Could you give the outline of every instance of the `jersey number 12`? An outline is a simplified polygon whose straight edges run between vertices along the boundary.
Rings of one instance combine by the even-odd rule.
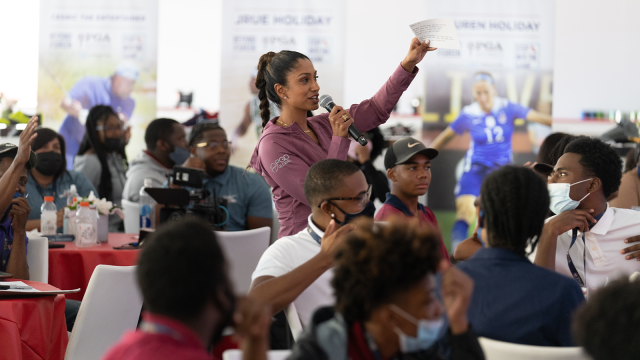
[[[498,143],[504,142],[503,130],[500,126],[496,126],[492,128],[485,128],[485,132],[487,136],[487,142],[490,144],[495,142]]]

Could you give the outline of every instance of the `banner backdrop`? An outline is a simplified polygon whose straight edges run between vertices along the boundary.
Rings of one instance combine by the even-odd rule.
[[[460,42],[460,50],[439,49],[425,59],[426,79],[424,95],[420,111],[424,122],[425,140],[431,141],[456,118],[463,107],[474,102],[471,89],[473,75],[480,71],[489,72],[495,79],[498,96],[551,115],[553,72],[555,11],[555,2],[551,0],[450,0],[444,1],[428,0],[426,19],[449,18],[454,20]],[[469,136],[465,135],[451,142],[434,163],[434,174],[440,180],[432,182],[429,194],[429,206],[436,209],[454,210],[453,186],[456,182],[456,168],[469,146]],[[514,163],[520,163],[533,158],[539,144],[550,131],[549,127],[536,124],[526,124],[523,119],[517,119],[513,139]]]
[[[303,0],[274,0],[267,2],[256,0],[225,0],[223,6],[222,61],[220,122],[230,134],[243,119],[246,106],[252,97],[249,83],[257,67],[260,56],[270,51],[292,50],[308,55],[318,73],[321,88],[320,93],[331,95],[338,105],[342,103],[343,91],[343,54],[345,30],[345,2],[338,0],[315,1]],[[246,166],[256,140],[256,130],[250,129],[239,150],[233,155],[236,161]]]
[[[158,5],[156,0],[47,0],[40,3],[40,39],[38,93],[38,110],[42,113],[44,125],[57,130],[68,114],[60,105],[64,102],[70,105],[76,100],[87,110],[94,105],[111,105],[132,128],[132,139],[143,139],[145,125],[156,116],[157,21]],[[111,79],[117,70],[126,78],[134,78],[133,89],[113,90]],[[127,152],[130,158],[145,146],[140,140],[127,145]]]

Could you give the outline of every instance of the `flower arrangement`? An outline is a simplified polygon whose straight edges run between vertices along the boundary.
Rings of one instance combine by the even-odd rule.
[[[71,210],[77,210],[77,207],[80,202],[87,201],[92,205],[95,205],[96,209],[100,215],[109,215],[119,207],[113,205],[112,201],[107,201],[106,198],[98,199],[91,190],[90,195],[79,200],[77,198],[71,206],[66,206]]]

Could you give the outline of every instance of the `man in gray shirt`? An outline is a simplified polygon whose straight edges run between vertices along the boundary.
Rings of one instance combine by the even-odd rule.
[[[151,122],[147,128],[145,134],[146,150],[142,150],[135,159],[131,161],[129,169],[126,174],[127,178],[124,188],[122,198],[134,202],[139,202],[139,193],[144,183],[144,178],[152,179],[152,187],[161,187],[167,181],[167,176],[172,174],[174,165],[182,165],[190,156],[185,132],[181,124],[174,119],[160,118]]]

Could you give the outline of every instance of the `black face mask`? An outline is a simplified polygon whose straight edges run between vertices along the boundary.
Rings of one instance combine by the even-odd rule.
[[[62,154],[56,152],[50,151],[36,154],[37,160],[37,165],[35,168],[38,172],[46,176],[51,176],[55,174],[62,166],[63,159],[62,158]]]
[[[106,151],[109,152],[114,152],[120,149],[122,145],[122,138],[113,138],[105,137],[105,140],[103,146],[104,146]]]

